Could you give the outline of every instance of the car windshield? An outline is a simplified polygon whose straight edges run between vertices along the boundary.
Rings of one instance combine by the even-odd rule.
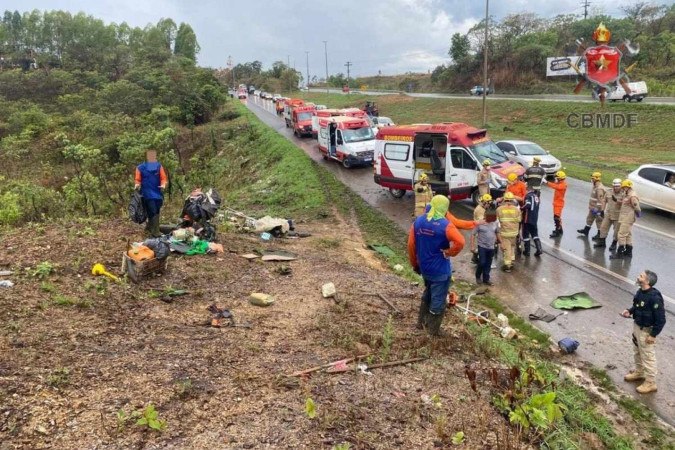
[[[519,153],[526,156],[543,155],[547,154],[545,150],[537,144],[530,143],[528,144],[519,144],[517,145]]]
[[[343,137],[345,142],[348,143],[356,142],[374,139],[374,134],[371,128],[367,127],[355,129],[347,129],[343,130]]]
[[[503,151],[492,141],[486,141],[469,147],[474,156],[481,162],[488,158],[492,163],[501,163],[507,161],[507,159]]]
[[[310,112],[303,112],[298,114],[298,121],[304,121],[311,120],[312,116],[312,113]]]

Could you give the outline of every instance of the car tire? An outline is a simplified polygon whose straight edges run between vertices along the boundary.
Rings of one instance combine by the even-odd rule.
[[[471,199],[474,206],[477,206],[479,203],[480,194],[477,188],[472,192],[471,197]]]
[[[639,97],[635,100],[637,100],[637,102],[642,102],[642,101],[644,97]]]
[[[342,164],[344,168],[348,169],[352,167],[352,164],[350,159],[349,158],[345,158],[342,160]]]
[[[402,189],[398,189],[390,188],[389,191],[390,195],[393,197],[397,199],[402,199],[405,194],[406,191]]]
[[[627,95],[623,97],[623,101],[626,102],[630,102],[631,100],[630,96]]]

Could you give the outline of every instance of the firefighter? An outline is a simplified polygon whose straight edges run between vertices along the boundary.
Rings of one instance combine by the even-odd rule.
[[[600,237],[594,245],[595,248],[604,248],[606,245],[606,239],[608,235],[610,227],[613,227],[613,239],[609,248],[610,252],[615,251],[617,245],[618,235],[618,220],[621,204],[622,193],[621,188],[621,180],[617,178],[613,180],[611,190],[608,190],[605,196],[604,216],[600,230]]]
[[[500,226],[500,232],[504,264],[502,268],[505,272],[511,272],[515,255],[516,240],[519,232],[519,225],[521,221],[521,213],[514,196],[510,191],[504,195],[504,199],[501,205],[497,209],[497,216]]]
[[[478,173],[477,178],[477,183],[478,189],[480,196],[491,193],[490,192],[489,184],[490,180],[490,169],[491,161],[487,159],[482,162],[483,169]]]
[[[545,179],[543,183],[554,189],[553,202],[554,223],[555,227],[549,238],[557,238],[563,235],[562,218],[562,211],[564,207],[566,190],[567,190],[566,175],[564,171],[557,171],[555,175],[555,182],[547,182]]]
[[[431,187],[428,183],[428,175],[423,172],[420,176],[418,182],[414,186],[415,200],[415,204],[414,217],[424,214],[427,204],[432,200],[433,194]]]
[[[587,237],[591,229],[594,222],[596,223],[597,231],[596,235],[591,239],[596,240],[600,238],[600,230],[604,215],[604,207],[606,192],[601,180],[601,172],[594,172],[591,176],[592,188],[588,208],[588,214],[586,220],[586,226],[583,228],[576,231],[586,237]]]
[[[522,207],[522,203],[523,204],[525,196],[527,192],[527,187],[526,183],[518,179],[518,175],[515,173],[510,173],[507,177],[507,186],[505,192],[512,192],[515,198]],[[497,201],[500,204],[503,198],[499,198]]]
[[[546,171],[540,166],[541,158],[538,156],[534,156],[532,165],[525,171],[524,178],[526,182],[528,187],[532,187],[535,192],[538,196],[540,195],[541,185],[544,180],[545,182],[546,175]]]
[[[658,279],[657,274],[647,269],[637,277],[637,283],[640,288],[634,296],[632,307],[623,311],[622,316],[628,318],[632,317],[634,321],[632,336],[634,347],[634,357],[635,369],[625,375],[624,380],[630,382],[645,380],[636,389],[638,393],[645,394],[658,391],[655,379],[657,372],[657,366],[655,350],[656,337],[660,334],[666,323],[663,295],[654,287]]]
[[[618,238],[618,246],[616,254],[610,255],[610,259],[631,258],[633,249],[632,240],[632,228],[635,220],[641,216],[641,210],[639,200],[633,189],[633,184],[631,180],[626,179],[621,182],[621,187],[622,195],[618,221],[619,225]]]
[[[157,154],[155,150],[149,149],[146,153],[146,162],[138,165],[135,171],[135,189],[140,191],[147,214],[147,221],[145,230],[151,237],[161,237],[161,233],[159,228],[160,216],[160,210],[163,204],[163,195],[168,183],[168,178],[162,165],[157,160]]]
[[[408,256],[411,265],[416,272],[422,275],[425,285],[425,289],[421,300],[418,318],[418,328],[427,327],[430,335],[435,336],[441,335],[441,326],[446,307],[446,300],[451,282],[451,275],[452,271],[450,257],[455,256],[461,251],[465,243],[464,238],[454,225],[445,217],[450,203],[448,197],[441,195],[436,195],[431,200],[427,214],[420,215],[411,227],[408,238]]]
[[[528,188],[528,191],[525,197],[523,208],[522,226],[522,238],[524,245],[523,256],[530,256],[531,243],[530,240],[532,239],[536,249],[534,256],[539,257],[542,253],[542,246],[538,234],[538,224],[537,226],[540,202],[540,198],[535,192],[533,188]]]

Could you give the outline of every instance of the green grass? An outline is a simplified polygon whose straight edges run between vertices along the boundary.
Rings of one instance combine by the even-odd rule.
[[[604,109],[597,103],[526,101],[490,99],[488,103],[488,129],[493,140],[510,139],[525,139],[537,142],[561,160],[568,176],[586,180],[595,169],[602,171],[606,181],[616,178],[623,178],[640,164],[675,161],[672,151],[672,142],[675,138],[675,107],[651,104],[640,104],[608,103]],[[449,121],[464,122],[480,127],[482,123],[482,102],[468,99],[437,99],[415,98],[400,95],[376,96],[305,93],[304,96],[314,102],[333,107],[363,106],[366,100],[377,101],[381,115],[391,117],[397,124],[445,122]],[[636,113],[638,123],[631,128],[611,129],[591,129],[571,128],[567,125],[567,116],[573,113]]]

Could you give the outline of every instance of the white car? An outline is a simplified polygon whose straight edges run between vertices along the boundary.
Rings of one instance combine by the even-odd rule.
[[[550,176],[562,168],[561,162],[547,151],[537,144],[533,142],[520,140],[506,140],[495,143],[506,155],[508,159],[521,165],[527,169],[532,165],[534,157],[538,155],[541,159],[540,166],[545,169],[546,173]]]
[[[675,213],[675,165],[643,165],[628,175],[628,179],[633,182],[633,187],[641,203],[659,209],[673,213]]]
[[[395,126],[395,123],[388,117],[380,116],[371,117],[374,124],[375,125],[379,128],[389,126]]]

